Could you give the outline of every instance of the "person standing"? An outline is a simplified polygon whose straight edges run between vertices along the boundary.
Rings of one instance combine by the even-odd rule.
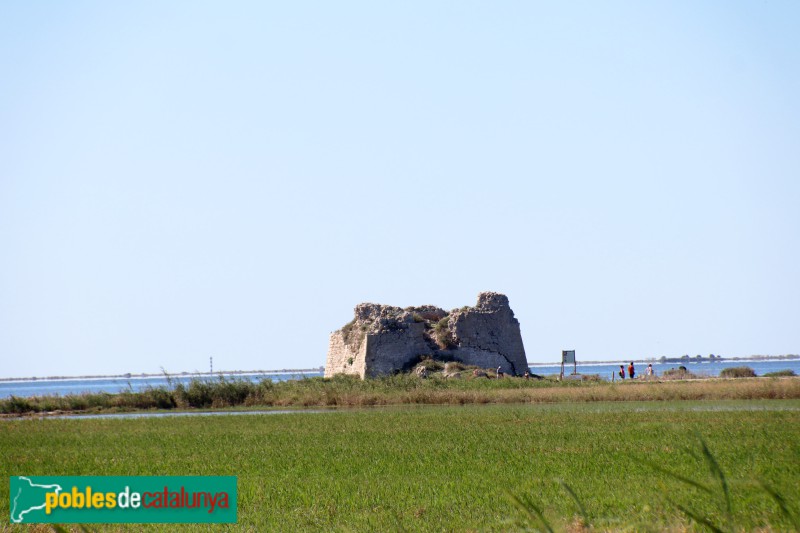
[[[628,367],[628,371],[629,377],[630,379],[634,379],[635,373],[634,363],[630,361],[630,365]]]
[[[624,380],[625,378],[625,373],[624,366],[622,365],[620,365],[620,369],[618,373],[618,374],[620,377],[620,379]]]
[[[649,377],[653,377],[654,375],[654,371],[652,365],[652,363],[650,363],[647,368],[646,371],[646,376]]]

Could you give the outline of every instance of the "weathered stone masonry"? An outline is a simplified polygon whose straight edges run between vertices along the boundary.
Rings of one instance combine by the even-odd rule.
[[[450,360],[486,368],[501,368],[506,374],[521,375],[527,370],[527,363],[518,322],[505,295],[491,292],[480,293],[476,307],[465,307],[448,312],[434,306],[426,306],[403,308],[369,303],[357,304],[353,321],[331,334],[325,372],[325,378],[341,373],[358,375],[363,378],[410,370],[425,357],[446,361]]]

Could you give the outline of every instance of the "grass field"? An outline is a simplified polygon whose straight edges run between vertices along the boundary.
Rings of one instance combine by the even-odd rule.
[[[5,475],[237,475],[239,490],[239,523],[222,529],[260,531],[330,530],[349,531],[501,531],[544,526],[517,508],[506,493],[531,498],[554,529],[572,529],[587,523],[597,530],[659,531],[696,528],[679,505],[722,526],[726,520],[719,489],[708,494],[648,466],[649,462],[712,487],[719,486],[703,459],[695,432],[700,433],[726,475],[732,497],[732,521],[739,530],[792,530],[791,520],[757,483],[762,480],[788,499],[790,513],[800,514],[800,400],[766,400],[752,401],[615,402],[509,405],[411,406],[296,414],[134,419],[82,419],[6,420],[0,422],[0,457]],[[8,482],[0,484],[1,511],[8,517]],[[175,525],[134,526],[126,530],[175,530]],[[586,511],[584,518],[577,504],[557,478],[571,488]],[[122,530],[125,526],[91,526],[98,530]],[[189,525],[183,529],[208,529]]]

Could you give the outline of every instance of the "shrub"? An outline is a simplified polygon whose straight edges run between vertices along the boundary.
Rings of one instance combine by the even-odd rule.
[[[447,349],[456,346],[455,340],[448,326],[449,317],[444,317],[434,325],[435,341],[441,349]]]
[[[756,374],[752,368],[748,367],[732,367],[723,369],[720,373],[720,377],[729,378],[737,378],[752,377],[756,377]]]
[[[429,371],[439,371],[443,370],[445,366],[445,362],[435,360],[431,357],[425,357],[415,366],[421,366],[425,367]]]
[[[341,331],[345,340],[346,343],[349,335],[355,325],[356,319],[354,318],[346,324],[341,328]]]
[[[763,374],[764,377],[793,377],[797,375],[792,369],[787,369],[785,370],[771,372]]]
[[[684,367],[680,367],[678,368],[674,368],[663,371],[661,377],[663,379],[669,380],[680,379],[695,379],[699,377],[693,373],[689,371]]]
[[[367,324],[361,324],[356,329],[357,319],[355,318],[341,328],[342,337],[345,345],[355,347],[357,351],[360,347],[365,337],[368,326]]]

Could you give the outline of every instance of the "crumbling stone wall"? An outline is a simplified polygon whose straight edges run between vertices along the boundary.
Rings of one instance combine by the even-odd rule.
[[[521,375],[527,370],[527,363],[518,322],[505,295],[491,292],[480,293],[475,307],[465,307],[448,312],[432,305],[404,308],[368,303],[356,305],[353,321],[331,334],[325,372],[326,378],[341,373],[369,377],[409,370],[421,360],[427,357],[440,360],[460,362],[485,368],[501,368],[506,374]]]

